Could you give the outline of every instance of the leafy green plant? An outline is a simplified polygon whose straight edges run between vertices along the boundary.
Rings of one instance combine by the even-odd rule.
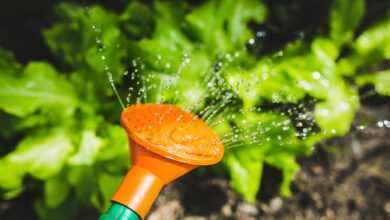
[[[227,151],[222,165],[230,178],[231,186],[247,200],[254,201],[259,190],[263,166],[267,164],[280,169],[284,177],[279,190],[283,196],[290,196],[290,184],[299,168],[296,158],[311,153],[315,144],[325,139],[346,134],[359,107],[358,87],[373,83],[378,94],[389,95],[389,70],[375,70],[377,66],[390,58],[390,20],[388,16],[356,35],[356,31],[364,15],[365,4],[364,0],[352,1],[334,0],[330,8],[329,33],[317,34],[311,38],[300,38],[287,42],[280,51],[270,53],[256,52],[252,45],[263,43],[262,32],[255,33],[256,26],[267,23],[267,5],[259,1],[210,0],[196,5],[165,1],[155,1],[149,5],[138,2],[129,3],[122,13],[112,12],[100,6],[83,7],[72,3],[60,3],[54,11],[58,16],[56,23],[42,34],[58,63],[57,69],[47,62],[31,62],[24,66],[19,64],[9,52],[0,50],[0,103],[1,137],[5,139],[17,138],[18,142],[0,160],[0,184],[4,198],[12,198],[24,192],[26,176],[31,176],[34,180],[43,184],[43,197],[34,203],[41,219],[72,219],[82,207],[106,208],[110,198],[129,165],[127,139],[118,122],[120,109],[109,81],[115,85],[120,96],[126,98],[128,103],[143,102],[156,102],[173,103],[196,113],[210,124],[224,140]]]

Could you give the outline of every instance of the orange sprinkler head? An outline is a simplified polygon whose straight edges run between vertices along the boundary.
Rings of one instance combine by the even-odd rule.
[[[210,165],[218,162],[222,159],[224,151],[222,142],[219,138],[208,125],[196,116],[182,110],[176,106],[164,104],[138,104],[126,108],[122,113],[121,121],[128,134],[130,140],[132,160],[133,165],[112,200],[119,203],[127,206],[139,214],[141,218],[144,218],[163,186],[197,167],[201,165]]]

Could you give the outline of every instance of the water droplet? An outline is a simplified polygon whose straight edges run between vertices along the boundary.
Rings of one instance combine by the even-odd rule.
[[[360,130],[364,130],[366,127],[364,125],[360,125],[356,127],[358,128],[356,129]]]
[[[301,80],[300,82],[299,80],[299,84],[298,82],[299,86],[300,86],[306,90],[312,90],[312,85],[306,81],[305,80]]]
[[[388,128],[390,128],[390,121],[388,120],[384,120],[383,122],[385,127]]]
[[[312,73],[312,75],[313,79],[317,80],[321,78],[321,74],[318,72],[316,71]]]
[[[231,54],[227,53],[225,56],[226,59],[231,62],[233,60]]]
[[[329,87],[329,81],[326,79],[324,79],[319,82],[325,87]]]
[[[261,38],[266,36],[266,32],[264,31],[259,31],[257,32],[256,33],[256,37]]]

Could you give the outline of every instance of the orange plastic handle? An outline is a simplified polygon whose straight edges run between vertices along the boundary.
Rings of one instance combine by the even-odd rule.
[[[133,165],[119,187],[116,193],[113,197],[112,200],[127,206],[138,213],[143,218],[145,217],[164,185],[181,176],[195,168],[196,166],[179,162],[164,158],[157,154],[151,152],[142,147],[135,142],[131,142],[133,159]]]

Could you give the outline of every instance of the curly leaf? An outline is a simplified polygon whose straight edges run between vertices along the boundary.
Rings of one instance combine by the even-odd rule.
[[[34,134],[26,138],[19,143],[15,151],[8,154],[0,160],[0,170],[4,171],[0,178],[0,186],[9,189],[21,187],[22,179],[24,175],[29,174],[36,178],[44,180],[58,174],[63,167],[74,148],[69,135],[63,128],[58,128],[56,129],[42,131],[36,134]]]
[[[185,17],[190,24],[198,38],[204,43],[207,49],[214,55],[229,52],[235,49],[242,49],[248,41],[253,35],[253,34],[248,25],[251,20],[259,23],[265,20],[266,14],[266,9],[261,1],[251,0],[244,0],[240,1],[228,0],[223,1],[211,0],[198,7]]]
[[[331,39],[338,43],[340,45],[351,41],[354,35],[354,31],[359,24],[364,14],[365,8],[365,0],[334,0],[331,9],[330,30],[330,35]]]
[[[78,104],[78,99],[71,84],[62,76],[57,73],[49,64],[38,62],[34,62],[27,65],[22,74],[0,74],[0,108],[9,113],[22,117],[32,113],[38,109],[42,109],[46,111],[61,111],[63,116],[73,112]]]
[[[70,187],[69,183],[67,183],[65,178],[61,174],[49,179],[45,182],[44,189],[45,201],[48,207],[53,208],[57,207],[64,202],[67,198],[70,192]]]
[[[95,161],[98,156],[99,152],[103,145],[103,141],[101,137],[96,136],[95,132],[90,130],[82,131],[80,145],[77,153],[76,153],[70,158],[69,159],[68,163],[71,165],[92,165]]]
[[[122,60],[126,54],[125,48],[126,44],[123,36],[119,28],[119,16],[106,10],[99,6],[93,6],[87,9],[79,5],[71,3],[61,3],[56,8],[56,13],[59,17],[59,21],[53,26],[44,32],[45,39],[51,50],[59,59],[64,65],[73,69],[84,68],[89,69],[84,77],[90,79],[102,78],[106,79],[106,72],[109,71],[113,74],[114,81],[118,81],[124,72],[125,66]],[[109,91],[110,87],[104,86],[108,84],[103,79],[104,84],[97,86],[99,89],[104,88]],[[94,83],[99,83],[103,80],[99,80]]]
[[[264,153],[262,148],[255,146],[245,146],[225,155],[225,163],[229,170],[231,180],[230,183],[233,188],[238,192],[243,195],[246,200],[253,202],[256,200],[256,195],[260,187],[261,178],[262,174],[264,158]]]
[[[379,94],[386,96],[390,96],[390,70],[383,70],[385,71],[380,71],[368,74],[364,74],[357,77],[356,81],[359,86],[362,86],[366,84],[373,84],[376,92]]]
[[[365,57],[370,58],[370,56],[380,56],[381,58],[390,59],[390,16],[387,16],[385,19],[379,22],[365,31],[357,38],[354,46],[358,53],[365,56]]]

